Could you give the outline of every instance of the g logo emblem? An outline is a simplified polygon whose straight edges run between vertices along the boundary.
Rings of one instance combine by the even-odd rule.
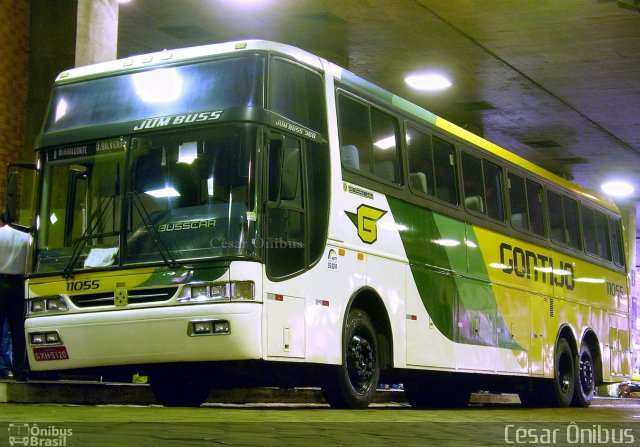
[[[346,211],[345,212],[349,218],[356,227],[359,238],[365,243],[372,244],[377,241],[377,221],[385,215],[387,211],[382,210],[365,205],[360,205],[357,209],[357,214]]]

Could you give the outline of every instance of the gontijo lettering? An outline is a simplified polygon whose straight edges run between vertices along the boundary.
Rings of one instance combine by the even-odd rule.
[[[573,290],[575,286],[575,276],[574,267],[571,263],[557,260],[554,266],[554,259],[538,253],[505,243],[500,244],[500,264],[505,267],[501,270],[508,274],[514,274],[519,277],[529,279],[546,284],[548,279],[548,284]]]

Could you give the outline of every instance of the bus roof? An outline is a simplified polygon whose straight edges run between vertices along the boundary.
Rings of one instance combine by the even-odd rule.
[[[218,55],[246,51],[267,51],[285,54],[305,64],[322,71],[324,66],[330,66],[334,78],[356,89],[373,96],[385,103],[421,120],[426,121],[450,134],[468,142],[539,176],[590,201],[594,202],[605,208],[618,213],[619,211],[615,203],[607,197],[579,186],[509,151],[446,120],[413,103],[378,86],[335,64],[323,60],[319,57],[297,47],[265,40],[244,40],[239,41],[168,50],[152,53],[131,56],[126,58],[70,69],[59,74],[55,81],[56,85],[102,77],[124,72],[143,70],[152,67],[189,61],[207,60]]]

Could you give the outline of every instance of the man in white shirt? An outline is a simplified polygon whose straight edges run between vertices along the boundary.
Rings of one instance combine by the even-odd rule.
[[[22,381],[27,379],[26,364],[26,348],[24,330],[24,277],[26,265],[28,248],[30,241],[30,235],[14,229],[6,224],[4,213],[0,213],[0,326],[3,321],[8,321],[11,334],[13,361],[12,367],[13,375],[16,380]]]

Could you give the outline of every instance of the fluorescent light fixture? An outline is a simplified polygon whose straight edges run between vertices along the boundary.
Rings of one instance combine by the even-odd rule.
[[[193,141],[194,142],[186,142],[179,146],[178,163],[191,164],[197,159],[197,142]]]
[[[455,247],[461,245],[460,241],[455,240],[451,239],[443,238],[442,239],[432,240],[431,242],[444,247]]]
[[[174,188],[169,186],[160,189],[145,191],[145,193],[154,197],[158,198],[179,197],[180,195],[178,191]]]
[[[385,138],[378,141],[374,143],[375,146],[383,150],[385,150],[396,146],[396,141],[395,136],[392,136]]]
[[[441,74],[435,73],[425,73],[421,74],[410,75],[405,78],[405,82],[414,89],[424,91],[439,91],[448,88],[452,85],[451,81]]]
[[[633,186],[627,182],[623,181],[610,181],[602,184],[601,188],[604,193],[608,195],[613,197],[617,197],[621,198],[628,197],[633,194],[634,190]]]
[[[176,70],[172,68],[166,69],[159,69],[133,74],[133,80],[136,92],[143,101],[149,103],[159,103],[172,101],[180,97],[182,93],[184,82]]]
[[[68,105],[64,98],[61,98],[58,103],[56,107],[55,118],[55,122],[59,121],[60,119],[66,115],[68,107]]]

